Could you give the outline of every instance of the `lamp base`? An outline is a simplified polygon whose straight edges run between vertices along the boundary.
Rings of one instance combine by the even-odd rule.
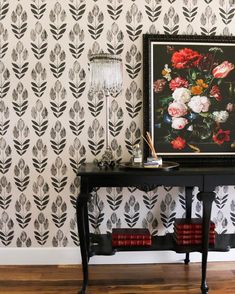
[[[115,165],[115,159],[111,148],[110,147],[106,147],[106,149],[100,161],[97,161],[97,165],[102,168],[102,167],[109,168],[113,168]]]

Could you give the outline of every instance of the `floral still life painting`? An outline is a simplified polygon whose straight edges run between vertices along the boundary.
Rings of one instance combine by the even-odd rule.
[[[161,154],[167,153],[172,154],[226,154],[235,152],[235,58],[235,44],[231,43],[201,42],[156,42],[151,42],[151,73],[150,90],[152,114],[152,131],[154,135],[154,143],[157,151]]]

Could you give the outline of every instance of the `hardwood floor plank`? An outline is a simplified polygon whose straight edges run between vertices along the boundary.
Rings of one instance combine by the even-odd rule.
[[[201,268],[200,263],[193,263],[188,265],[180,264],[156,264],[122,265],[89,265],[90,283],[88,289],[87,294],[160,294],[164,293],[171,294],[200,294]],[[77,294],[82,282],[82,275],[81,266],[43,266],[0,266],[0,294]],[[208,263],[207,281],[210,288],[209,294],[235,294],[235,262],[221,262],[219,263]]]

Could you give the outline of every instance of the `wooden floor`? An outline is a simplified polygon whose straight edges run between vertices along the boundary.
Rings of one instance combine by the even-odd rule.
[[[183,264],[157,264],[135,265],[90,265],[90,283],[88,289],[87,294],[140,294],[158,294],[162,293],[169,294],[200,294],[200,275],[201,277],[200,263],[192,263],[187,266]],[[9,294],[77,294],[82,279],[81,266],[0,266],[0,293]],[[207,279],[210,289],[209,294],[235,294],[235,262],[230,262],[218,263],[208,263]]]

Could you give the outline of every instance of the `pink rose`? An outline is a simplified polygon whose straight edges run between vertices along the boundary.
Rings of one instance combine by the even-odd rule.
[[[229,73],[231,71],[234,69],[234,64],[227,62],[229,61],[225,61],[213,69],[212,73],[215,78],[225,78]]]
[[[179,117],[183,116],[187,114],[187,106],[183,103],[177,102],[173,102],[169,104],[168,111],[169,115],[171,115],[173,117]]]
[[[172,128],[175,129],[180,130],[184,128],[188,123],[188,120],[186,118],[180,117],[173,117],[172,120]]]
[[[190,85],[189,84],[187,80],[181,77],[176,77],[176,78],[171,80],[169,86],[172,91],[176,90],[175,89],[183,87],[186,88]]]

